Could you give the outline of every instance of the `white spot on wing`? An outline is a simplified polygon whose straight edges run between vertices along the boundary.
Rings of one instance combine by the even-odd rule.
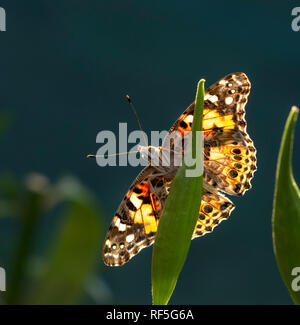
[[[219,98],[215,95],[212,96],[208,99],[213,103],[217,101],[218,99]]]
[[[228,97],[225,99],[225,103],[228,105],[229,105],[233,102],[233,98],[232,97]]]
[[[131,234],[126,237],[126,241],[129,243],[134,240],[134,234]]]
[[[126,224],[124,224],[120,223],[119,228],[118,226],[119,231],[123,231],[122,232],[126,230]]]
[[[142,201],[143,200],[138,199],[135,195],[132,195],[130,198],[131,201],[137,209],[139,209],[141,205]]]
[[[193,121],[193,115],[189,115],[185,117],[184,121],[187,123],[192,123]]]

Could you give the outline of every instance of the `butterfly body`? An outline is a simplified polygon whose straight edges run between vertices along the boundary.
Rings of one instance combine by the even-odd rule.
[[[203,192],[199,215],[192,238],[198,237],[212,231],[215,226],[228,217],[235,206],[223,193],[231,195],[242,195],[251,187],[250,181],[256,168],[256,151],[251,140],[246,131],[245,106],[250,90],[250,83],[245,73],[233,73],[222,79],[206,90],[204,101],[203,122],[203,136],[204,140],[203,151],[204,163],[203,184]],[[141,250],[154,242],[160,217],[174,177],[182,161],[187,143],[186,139],[191,131],[195,104],[192,103],[172,126],[161,147],[140,147],[141,156],[150,163],[138,176],[129,189],[116,212],[105,239],[103,250],[103,258],[106,265],[113,266],[122,265]]]

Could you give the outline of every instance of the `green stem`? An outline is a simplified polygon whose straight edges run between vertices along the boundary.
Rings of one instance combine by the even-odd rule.
[[[187,166],[184,162],[177,172],[171,186],[170,192],[166,200],[159,223],[153,250],[152,261],[152,291],[153,305],[164,305],[168,304],[176,285],[179,276],[188,254],[192,236],[199,213],[202,193],[202,186],[203,178],[201,172],[203,169],[203,152],[201,146],[201,150],[196,150],[200,144],[196,140],[196,133],[202,130],[202,119],[204,103],[204,80],[200,80],[197,90],[192,131],[192,141],[188,141],[188,146],[185,155],[197,157],[193,169]],[[187,172],[193,172],[189,173],[190,177],[187,177]],[[197,171],[200,173],[193,173]]]

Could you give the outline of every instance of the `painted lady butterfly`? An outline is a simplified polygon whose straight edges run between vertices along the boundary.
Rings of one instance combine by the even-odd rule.
[[[233,73],[223,78],[207,89],[205,93],[203,119],[204,143],[204,158],[203,191],[199,215],[192,238],[198,237],[210,232],[223,220],[227,219],[234,208],[234,204],[221,193],[241,196],[251,187],[250,181],[256,168],[256,151],[252,141],[246,131],[245,107],[250,90],[250,83],[245,73]],[[149,163],[137,177],[126,194],[115,214],[106,236],[103,249],[103,258],[106,265],[117,266],[125,263],[143,248],[150,245],[154,242],[160,216],[172,182],[178,167],[171,166],[165,169],[163,173]],[[194,111],[194,102],[183,113],[170,129],[169,133],[177,130],[181,133],[191,131]]]

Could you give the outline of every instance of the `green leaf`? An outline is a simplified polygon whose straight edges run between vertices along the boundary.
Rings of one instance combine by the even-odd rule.
[[[55,239],[47,264],[36,289],[33,295],[28,302],[31,304],[57,304],[61,305],[72,304],[77,302],[91,273],[95,266],[95,262],[100,259],[99,250],[103,227],[100,221],[98,212],[90,203],[82,201],[73,201],[70,205],[63,217],[64,221],[59,234]]]
[[[204,101],[204,80],[200,80],[197,89],[194,116],[192,131],[192,141],[188,141],[187,156],[190,156],[192,152],[194,158],[197,151],[196,162],[193,166],[184,161],[182,165],[178,170],[171,186],[170,193],[165,203],[164,209],[160,220],[153,250],[152,263],[152,290],[153,304],[158,305],[163,305],[167,304],[172,294],[177,282],[178,277],[185,262],[189,249],[194,228],[198,217],[201,200],[203,179],[202,174],[203,170],[202,141],[196,141],[197,131],[202,131],[202,121]],[[197,169],[200,165],[200,169],[195,177],[187,177]]]
[[[283,280],[295,304],[300,304],[300,291],[293,290],[293,281],[296,274],[292,274],[294,268],[300,267],[300,192],[294,179],[292,171],[292,155],[294,130],[299,110],[295,105],[291,110],[286,123],[282,138],[277,165],[276,179],[273,210],[272,225],[273,229],[273,240],[274,250],[278,266]]]
[[[43,208],[43,196],[41,192],[27,188],[21,187],[20,194],[21,194],[15,202],[19,224],[16,239],[16,245],[12,260],[12,264],[8,274],[10,274],[8,286],[9,290],[7,290],[5,297],[7,304],[19,304],[21,300],[23,284],[28,264],[28,259],[34,242],[38,224]]]

